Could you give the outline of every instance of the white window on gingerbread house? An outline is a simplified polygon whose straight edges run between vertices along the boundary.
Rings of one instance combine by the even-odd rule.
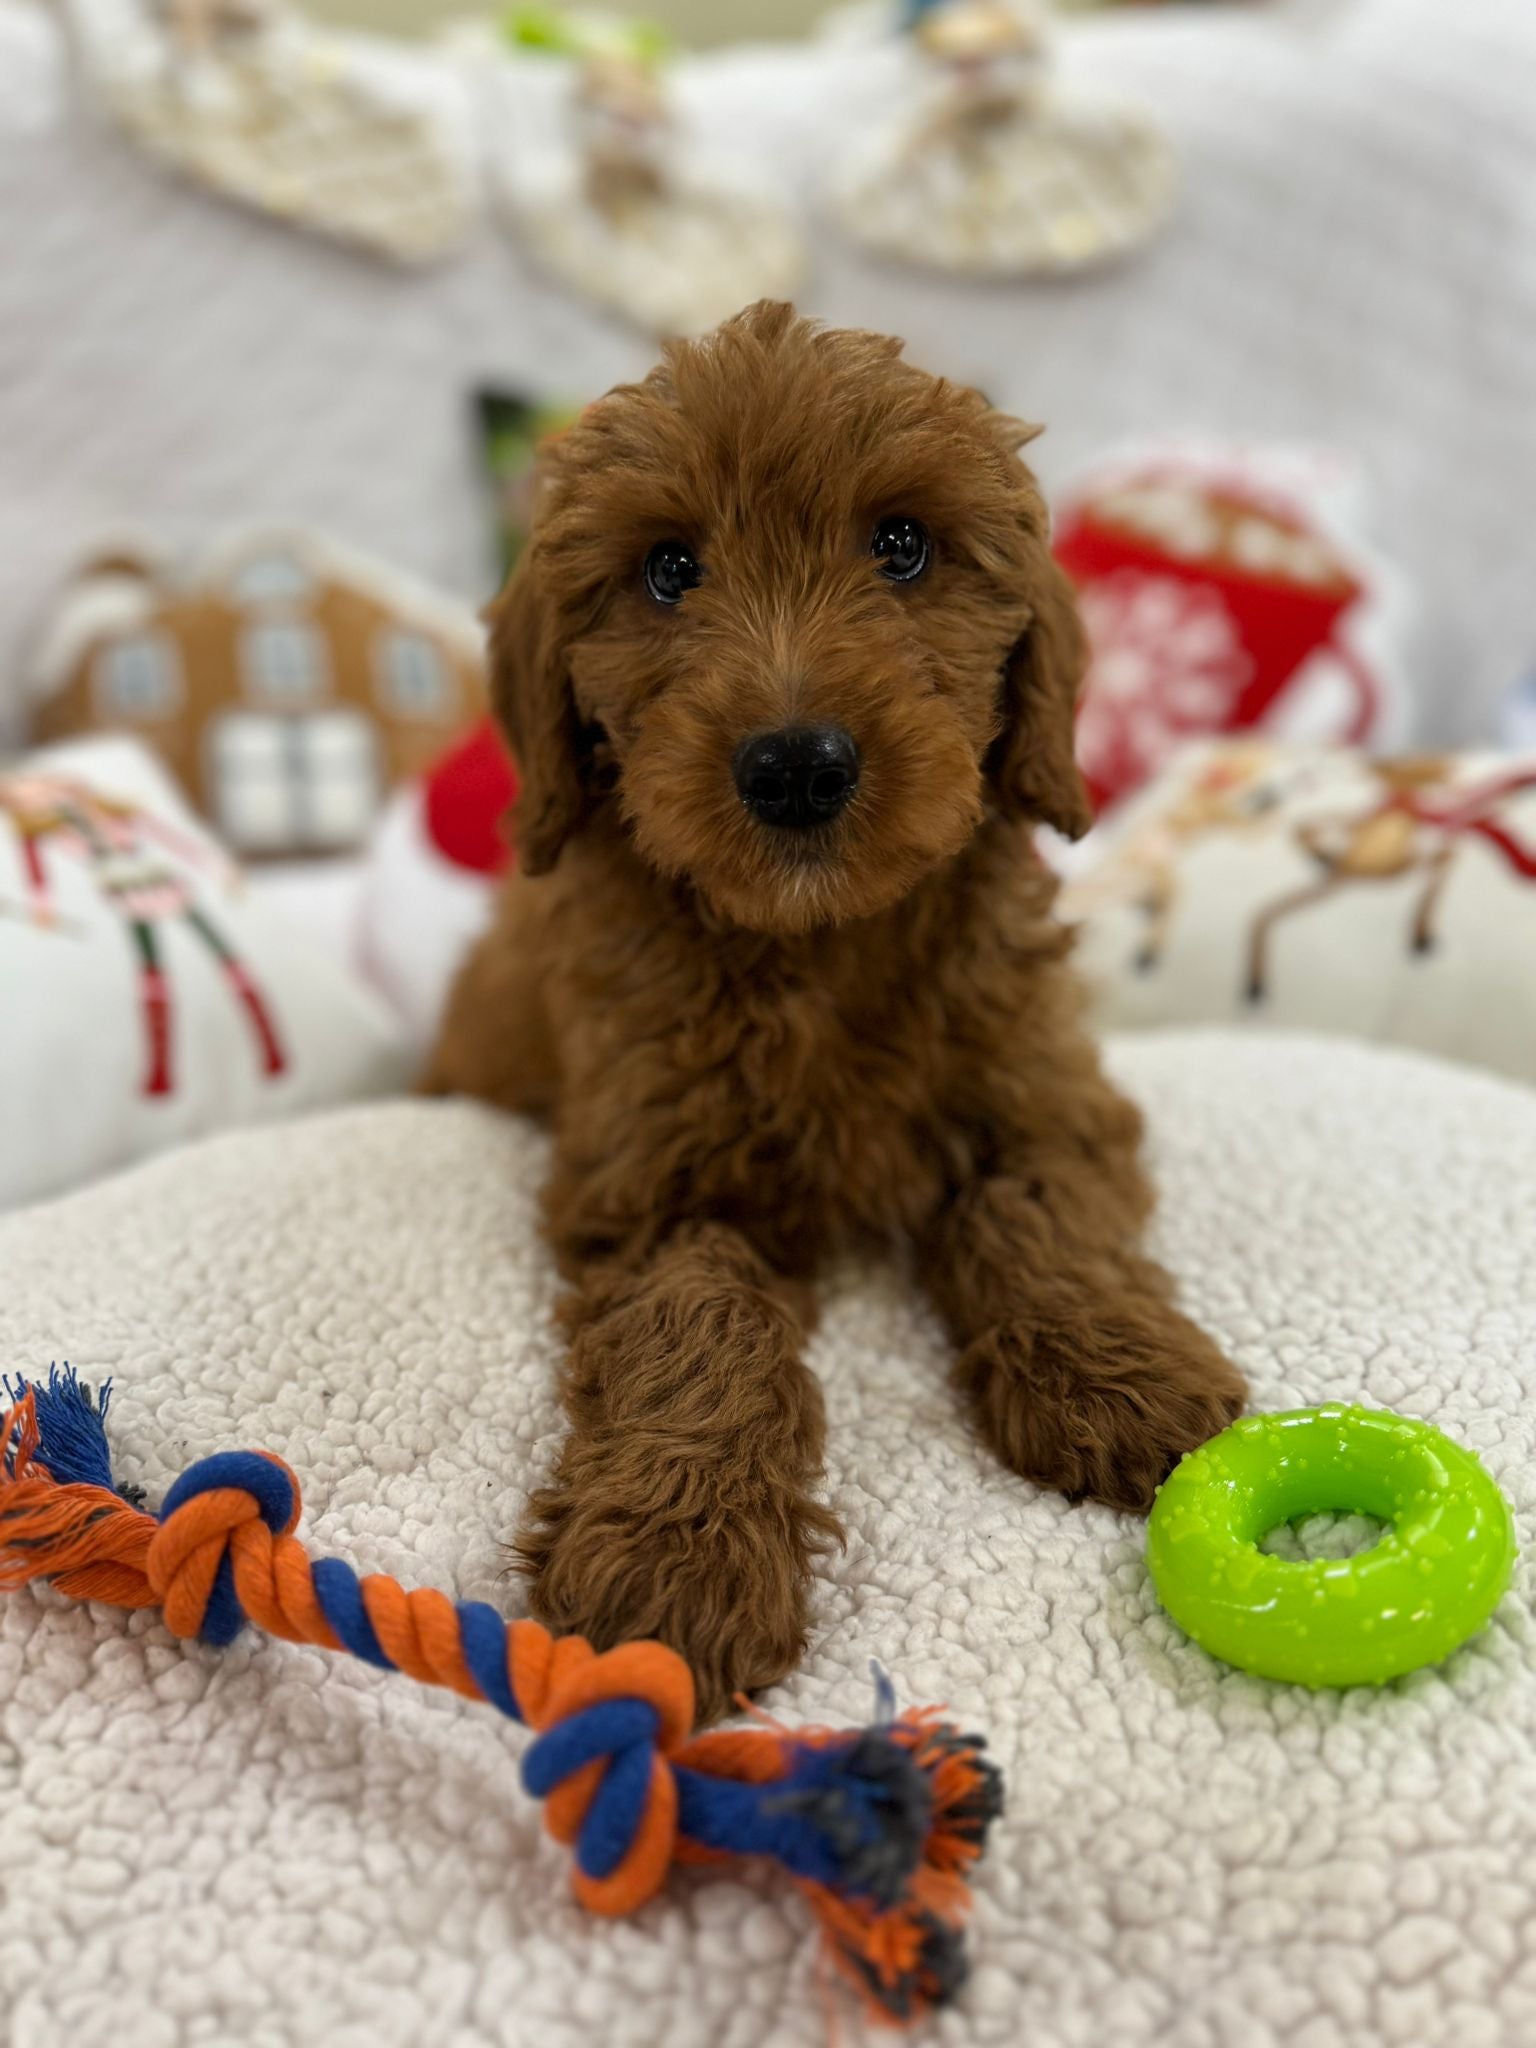
[[[439,642],[422,632],[395,628],[382,633],[374,644],[378,694],[383,710],[405,720],[443,721],[455,707],[456,680]]]
[[[128,721],[151,723],[167,718],[179,709],[183,698],[182,666],[178,646],[168,634],[156,632],[126,636],[100,649],[93,666],[93,691],[97,716],[106,724]]]
[[[269,619],[248,625],[242,636],[241,659],[246,695],[279,708],[300,707],[326,695],[329,683],[329,662],[325,639],[315,627],[297,620]]]
[[[253,555],[237,567],[230,579],[230,592],[242,604],[296,603],[309,597],[313,589],[313,580],[307,567],[292,554],[280,552]]]
[[[357,710],[338,709],[292,719],[254,712],[231,712],[218,719],[212,734],[210,767],[214,809],[222,833],[234,848],[247,855],[338,851],[358,844],[376,816],[381,792],[375,737],[371,723]]]

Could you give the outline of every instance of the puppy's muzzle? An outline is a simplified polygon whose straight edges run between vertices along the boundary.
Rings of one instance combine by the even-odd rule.
[[[732,763],[736,786],[746,808],[763,823],[778,827],[803,828],[831,821],[840,814],[858,787],[860,756],[851,735],[838,726],[794,727],[750,737],[739,747]]]

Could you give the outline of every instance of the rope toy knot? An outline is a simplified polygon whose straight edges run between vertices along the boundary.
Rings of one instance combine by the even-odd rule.
[[[561,1641],[541,1698],[521,1698],[526,1718],[540,1733],[523,1758],[522,1779],[527,1792],[544,1800],[549,1832],[576,1848],[575,1894],[589,1909],[610,1915],[629,1912],[660,1890],[677,1848],[679,1795],[673,1762],[690,1738],[694,1711],[694,1684],[688,1666],[673,1650],[655,1642],[629,1643],[599,1655],[577,1637]]]
[[[193,1465],[171,1485],[160,1511],[160,1527],[147,1549],[146,1576],[171,1632],[220,1647],[234,1641],[247,1616],[237,1586],[236,1561],[266,1567],[270,1577],[273,1540],[288,1537],[298,1521],[301,1505],[299,1482],[287,1465],[270,1453],[233,1451],[214,1454]]]

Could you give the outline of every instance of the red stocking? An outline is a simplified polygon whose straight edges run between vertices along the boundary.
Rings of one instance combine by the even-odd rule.
[[[244,1009],[255,1032],[261,1052],[263,1075],[269,1078],[276,1077],[285,1071],[287,1063],[284,1051],[264,998],[242,965],[230,956],[222,955],[221,964],[226,980]]]
[[[145,965],[140,971],[140,992],[148,1059],[147,1069],[142,1091],[147,1096],[165,1096],[172,1092],[170,1057],[170,1000],[168,982],[158,967]]]

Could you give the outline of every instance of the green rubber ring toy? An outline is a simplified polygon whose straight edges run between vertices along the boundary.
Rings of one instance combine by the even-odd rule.
[[[1441,1660],[1485,1625],[1509,1583],[1517,1548],[1507,1500],[1476,1456],[1427,1423],[1387,1412],[1329,1403],[1321,1407],[1243,1419],[1182,1460],[1159,1491],[1148,1526],[1148,1564],[1159,1601],[1187,1635],[1215,1657],[1260,1676],[1315,1688],[1378,1684]],[[1373,1547],[1352,1557],[1293,1562],[1260,1552],[1259,1539],[1283,1521],[1322,1511],[1361,1511],[1391,1525]]]

